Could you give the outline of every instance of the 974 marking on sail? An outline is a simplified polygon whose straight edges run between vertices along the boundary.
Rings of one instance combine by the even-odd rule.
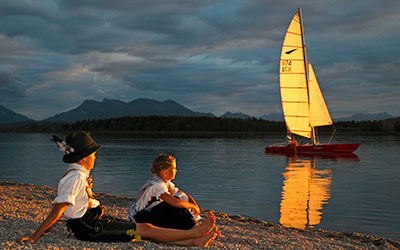
[[[281,65],[281,72],[291,72],[291,68],[292,62],[291,60],[282,60]]]

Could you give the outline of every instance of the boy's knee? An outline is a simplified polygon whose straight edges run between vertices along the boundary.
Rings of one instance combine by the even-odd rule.
[[[155,227],[152,224],[148,223],[136,223],[136,233],[142,237],[142,238],[146,238],[150,236],[151,237]]]

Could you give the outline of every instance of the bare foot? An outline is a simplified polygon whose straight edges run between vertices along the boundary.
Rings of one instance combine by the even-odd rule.
[[[200,224],[195,228],[194,229],[195,231],[196,229],[198,233],[199,231],[199,236],[205,235],[210,233],[213,228],[214,228],[215,224],[215,216],[213,212],[211,211],[209,211],[206,219]]]
[[[214,228],[209,234],[207,234],[202,236],[195,239],[193,243],[194,243],[194,246],[201,247],[206,247],[210,245],[220,234],[219,230],[215,227]]]

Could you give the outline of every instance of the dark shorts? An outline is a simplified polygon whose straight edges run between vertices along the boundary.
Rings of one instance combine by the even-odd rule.
[[[174,207],[165,202],[163,202],[150,209],[150,211],[142,210],[135,215],[134,218],[137,223],[149,223],[155,226],[166,228],[170,228],[187,230],[193,228],[196,224],[196,222],[188,209]]]
[[[86,241],[105,242],[127,242],[131,241],[138,240],[141,238],[136,234],[136,225],[135,223],[115,218],[110,216],[104,215],[105,208],[102,206],[98,206],[98,207],[90,209],[80,218],[67,220],[67,225],[77,239]]]

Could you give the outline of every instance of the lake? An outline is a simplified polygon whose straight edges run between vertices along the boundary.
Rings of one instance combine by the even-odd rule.
[[[358,142],[362,144],[351,158],[292,157],[265,154],[262,149],[266,145],[283,142],[282,135],[258,135],[223,138],[140,138],[121,135],[108,135],[94,136],[95,140],[104,146],[97,154],[96,164],[92,171],[95,192],[114,194],[124,196],[135,196],[137,191],[151,175],[150,168],[153,160],[160,153],[170,154],[177,158],[177,174],[174,183],[184,191],[191,194],[202,208],[233,214],[243,215],[271,222],[299,228],[316,228],[344,232],[360,232],[400,240],[400,166],[398,162],[400,147],[400,136],[390,135],[336,137],[336,142]],[[67,165],[62,162],[62,154],[50,140],[51,134],[27,133],[0,133],[0,180],[31,183],[56,187],[58,181],[65,171]],[[66,136],[57,134],[61,139]]]

